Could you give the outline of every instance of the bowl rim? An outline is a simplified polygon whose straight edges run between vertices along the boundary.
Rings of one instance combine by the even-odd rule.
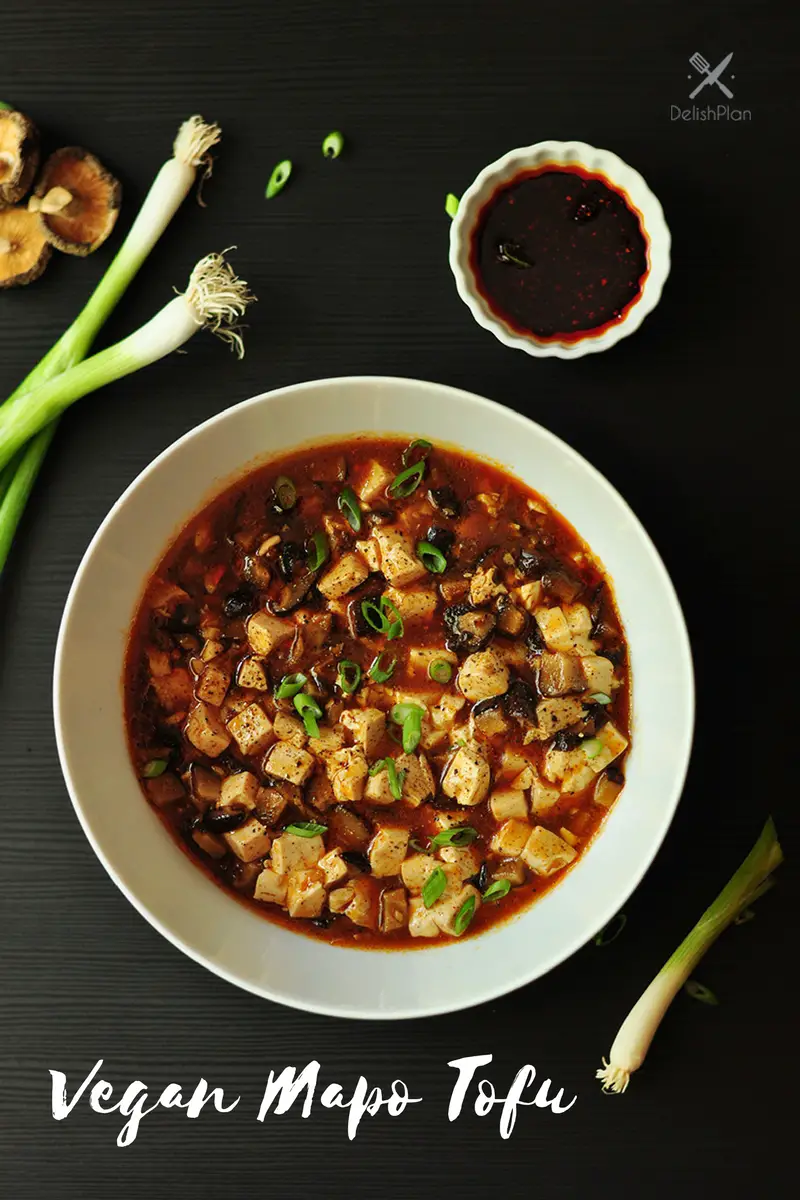
[[[449,261],[458,293],[479,325],[491,332],[506,346],[522,350],[532,356],[573,359],[608,349],[640,327],[645,317],[657,306],[670,270],[671,235],[660,203],[640,173],[614,153],[580,141],[545,140],[509,151],[483,168],[463,194],[450,228]],[[621,191],[640,219],[647,242],[648,271],[638,299],[631,305],[623,318],[599,335],[588,334],[575,342],[539,341],[534,334],[518,333],[493,312],[477,288],[470,265],[471,236],[478,217],[491,196],[518,173],[549,164],[560,167],[577,166],[604,176],[610,185]]]
[[[410,1020],[461,1011],[495,1000],[535,981],[566,961],[602,929],[634,892],[653,863],[669,829],[682,794],[693,745],[695,717],[695,681],[689,636],[681,606],[668,572],[650,536],[622,495],[607,478],[575,449],[538,422],[498,402],[463,389],[432,381],[400,376],[370,375],[345,375],[307,380],[262,392],[217,413],[180,436],[145,466],[116,500],[88,544],[77,569],[64,606],[55,651],[53,673],[53,715],[57,749],[65,784],[81,828],[108,876],[142,917],[187,957],[237,987],[275,1003],[316,1014],[351,1019],[378,1020]],[[64,660],[71,621],[80,597],[82,582],[97,548],[129,497],[146,483],[164,461],[178,455],[188,442],[246,409],[269,403],[273,399],[313,389],[349,385],[377,387],[400,384],[446,392],[483,410],[489,420],[495,413],[511,420],[523,432],[534,426],[538,435],[558,449],[614,498],[631,520],[658,575],[675,622],[679,642],[686,717],[682,744],[674,747],[673,770],[660,817],[638,865],[626,879],[624,891],[592,922],[592,932],[566,941],[542,963],[520,971],[513,980],[481,987],[477,979],[474,993],[454,1003],[418,1005],[413,1012],[353,1006],[349,1008],[287,997],[268,986],[243,978],[195,948],[160,919],[123,879],[93,831],[91,816],[85,809],[72,775],[61,704]],[[242,463],[243,474],[270,457],[266,454]],[[426,954],[447,950],[447,946],[428,948]],[[373,955],[400,951],[358,951]]]

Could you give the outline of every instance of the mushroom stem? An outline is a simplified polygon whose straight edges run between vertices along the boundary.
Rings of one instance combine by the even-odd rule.
[[[72,193],[64,187],[54,186],[44,196],[40,197],[35,195],[30,198],[28,205],[30,211],[53,215],[60,213],[70,205],[73,199]]]

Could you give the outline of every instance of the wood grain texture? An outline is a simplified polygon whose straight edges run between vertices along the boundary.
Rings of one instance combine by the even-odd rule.
[[[195,110],[220,121],[226,134],[203,210],[188,203],[108,326],[107,337],[123,335],[158,309],[201,254],[236,243],[235,264],[259,296],[242,365],[209,339],[77,406],[61,423],[0,589],[0,807],[3,831],[0,902],[0,1193],[16,1200],[138,1198],[148,1191],[182,1200],[249,1193],[483,1198],[492,1194],[558,1197],[788,1196],[788,1180],[773,1149],[788,1141],[795,1007],[788,984],[786,947],[794,933],[792,877],[759,906],[758,920],[728,933],[701,969],[723,1003],[713,1010],[679,997],[628,1097],[602,1098],[592,1073],[630,1004],[742,858],[785,787],[753,786],[748,760],[754,721],[746,676],[754,640],[744,600],[774,601],[775,583],[791,576],[788,539],[773,506],[793,478],[790,441],[781,436],[794,392],[797,158],[783,149],[797,122],[797,19],[781,6],[741,2],[572,3],[551,8],[514,0],[482,5],[453,0],[140,1],[134,4],[4,0],[0,41],[0,92],[38,119],[50,144],[85,143],[123,178],[127,226],[180,121]],[[479,1010],[405,1025],[353,1024],[291,1012],[239,992],[180,955],[137,915],[107,878],[78,827],[60,776],[51,719],[51,669],[59,618],[78,561],[109,506],[155,454],[202,419],[255,392],[301,380],[351,372],[417,375],[476,390],[541,421],[589,457],[631,501],[665,558],[685,606],[695,649],[699,691],[698,740],[684,800],[659,858],[630,902],[625,936],[603,952],[590,945],[540,982]],[[610,148],[639,168],[662,200],[674,237],[674,268],[658,312],[614,351],[569,364],[512,353],[475,325],[456,295],[446,261],[445,192],[461,192],[484,164],[512,146],[570,135]],[[243,1098],[236,1113],[190,1121],[173,1112],[148,1117],[133,1148],[114,1147],[120,1121],[80,1110],[59,1125],[49,1117],[49,1067],[80,1079],[101,1056],[112,1082],[193,1083],[201,1076]],[[86,262],[58,257],[36,287],[0,295],[0,389],[10,391],[74,315],[111,258],[119,235]],[[425,1100],[398,1119],[366,1119],[350,1143],[339,1111],[254,1120],[267,1072],[318,1058],[325,1079],[352,1086],[361,1073],[385,1088],[399,1075]],[[446,1120],[453,1057],[492,1052],[490,1075],[500,1091],[526,1061],[579,1099],[567,1115],[522,1110],[511,1140],[501,1141],[495,1118]],[[749,124],[670,122],[669,104],[686,103],[688,56],[697,49],[714,61],[735,50],[736,102],[754,112]],[[288,155],[298,165],[290,188],[267,205],[262,192],[273,163]],[[347,153],[324,162],[318,144],[332,126],[345,130]],[[740,747],[742,761],[719,782],[720,755]],[[785,804],[781,835],[796,847],[797,819]],[[708,605],[727,596],[721,629]],[[781,730],[764,730],[780,758]]]

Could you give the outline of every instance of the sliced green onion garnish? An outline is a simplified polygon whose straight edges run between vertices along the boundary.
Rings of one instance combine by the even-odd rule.
[[[509,880],[505,879],[500,879],[493,882],[482,895],[483,902],[492,902],[500,900],[510,892],[511,888],[511,884]]]
[[[454,932],[458,935],[464,932],[474,917],[477,903],[475,895],[471,895],[465,901],[454,918],[453,925]]]
[[[587,758],[594,758],[600,753],[603,748],[603,744],[599,738],[590,738],[581,743],[584,752]]]
[[[447,214],[452,220],[458,212],[460,200],[452,193],[448,193],[445,202],[445,210]]]
[[[361,604],[361,611],[364,619],[369,626],[375,631],[379,633],[385,633],[388,624],[379,604],[371,600],[364,600]]]
[[[382,611],[387,622],[386,634],[387,640],[392,640],[398,637],[402,637],[404,632],[404,624],[400,613],[391,601],[387,597],[381,596],[380,605]],[[387,609],[394,615],[395,620],[391,622],[385,617],[385,613]]]
[[[329,547],[327,539],[325,535],[322,531],[318,531],[313,534],[308,543],[306,548],[307,560],[309,568],[313,571],[318,571],[328,558],[329,554]]]
[[[416,555],[430,573],[443,573],[447,568],[447,561],[445,555],[435,546],[431,543],[426,541],[417,542]]]
[[[447,876],[442,867],[437,866],[428,878],[423,887],[421,892],[423,903],[425,908],[431,908],[441,896],[445,890],[447,885]]]
[[[408,703],[394,705],[390,711],[391,721],[402,726],[402,745],[405,752],[410,754],[414,752],[419,744],[421,737],[421,721],[425,711],[417,705]]]
[[[603,705],[611,705],[612,699],[608,694],[601,692],[590,694],[590,699],[595,703]]]
[[[390,792],[395,800],[400,800],[402,797],[402,788],[405,777],[405,771],[397,772],[395,761],[391,756],[378,760],[369,768],[369,775],[374,776],[385,770],[388,776]]]
[[[342,152],[344,145],[344,139],[342,134],[339,130],[334,130],[325,137],[322,144],[322,153],[327,158],[337,158]]]
[[[453,672],[452,666],[447,660],[437,659],[430,663],[428,669],[428,676],[435,682],[443,684],[450,682]]]
[[[401,460],[404,467],[409,466],[409,462],[425,459],[432,448],[432,443],[425,439],[414,439],[403,452]]]
[[[305,730],[309,737],[318,738],[319,734],[318,718],[322,717],[324,711],[313,697],[301,692],[294,697],[294,705],[304,724]]]
[[[292,480],[283,474],[275,479],[274,492],[277,503],[282,510],[287,511],[293,508],[297,501],[297,494],[295,486]]]
[[[302,672],[283,676],[275,692],[275,698],[278,700],[291,698],[295,696],[300,692],[307,682],[307,677]]]
[[[12,106],[6,102],[0,101],[0,110],[4,110],[11,111]]]
[[[627,916],[622,912],[616,914],[608,924],[595,936],[594,941],[595,945],[599,947],[603,947],[612,943],[621,935],[627,923]]]
[[[425,472],[425,460],[420,460],[397,475],[388,489],[392,497],[405,498],[411,495],[419,485]]]
[[[277,194],[282,191],[289,179],[292,171],[292,164],[291,160],[282,160],[274,168],[268,182],[265,193],[267,199],[273,198]]]
[[[338,682],[341,689],[345,694],[350,694],[356,691],[361,681],[362,671],[360,665],[351,660],[344,659],[339,662],[337,672]]]
[[[433,849],[443,846],[450,845],[460,848],[470,845],[478,836],[477,830],[472,827],[464,825],[441,831],[432,838],[430,844]]]
[[[414,713],[418,713],[420,717],[424,714],[424,710],[421,706],[411,703],[400,703],[393,706],[390,711],[390,719],[396,724],[403,725],[409,717]]]
[[[704,985],[695,980],[689,979],[684,986],[684,989],[690,997],[708,1005],[717,1006],[720,1002],[713,992]]]
[[[397,660],[395,657],[385,669],[381,664],[387,653],[386,651],[381,651],[373,661],[369,668],[367,673],[371,679],[379,683],[385,682],[392,676]]]
[[[411,838],[409,842],[410,847],[417,852],[422,853],[426,853],[428,848],[415,838]]]
[[[368,773],[370,777],[374,777],[382,771],[386,769],[386,759],[378,759],[369,768]]]
[[[148,779],[157,778],[165,772],[168,766],[168,759],[152,759],[144,767],[142,771],[142,777]]]
[[[326,825],[311,821],[306,821],[291,824],[286,827],[285,831],[300,837],[309,838],[320,835],[326,832],[328,827]]]
[[[343,514],[351,527],[355,532],[360,532],[362,525],[362,514],[358,499],[355,493],[351,487],[347,486],[342,489],[337,502],[339,509]]]

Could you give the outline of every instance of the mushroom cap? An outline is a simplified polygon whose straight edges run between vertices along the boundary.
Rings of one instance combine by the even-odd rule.
[[[0,289],[26,285],[39,277],[44,270],[52,252],[38,217],[23,207],[0,208]]]
[[[0,109],[0,209],[15,204],[25,196],[32,184],[39,162],[39,135],[37,127],[25,114],[11,109]]]
[[[83,148],[73,146],[60,149],[53,153],[45,163],[35,189],[36,202],[30,206],[36,208],[47,240],[64,253],[85,256],[97,249],[109,236],[117,220],[121,199],[122,187],[96,157]],[[59,212],[43,211],[38,205],[54,193],[57,197],[67,192],[72,197]]]

